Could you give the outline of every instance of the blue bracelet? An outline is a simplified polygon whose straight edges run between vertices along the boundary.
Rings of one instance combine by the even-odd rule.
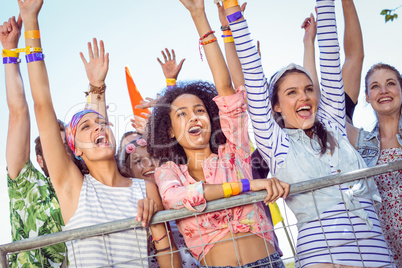
[[[227,19],[229,23],[236,21],[237,21],[237,20],[242,18],[242,13],[239,11],[236,12],[232,14],[227,16]]]
[[[21,60],[17,57],[4,57],[3,60],[3,64],[16,64],[21,62]]]
[[[248,179],[242,179],[241,181],[243,189],[243,191],[241,192],[246,192],[250,191],[250,183]]]
[[[38,61],[43,61],[44,59],[44,54],[42,53],[31,53],[33,54],[28,54],[24,57],[26,57],[26,62],[28,63]]]

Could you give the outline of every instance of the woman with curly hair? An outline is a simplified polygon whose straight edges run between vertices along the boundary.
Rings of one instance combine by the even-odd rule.
[[[199,34],[214,80],[216,88],[208,82],[196,82],[179,84],[173,89],[168,89],[154,109],[149,123],[148,148],[151,156],[157,158],[163,165],[155,170],[155,176],[165,209],[179,209],[185,207],[190,210],[200,212],[204,210],[208,201],[230,196],[251,190],[256,191],[266,189],[268,193],[264,203],[272,202],[281,196],[286,197],[290,186],[274,178],[252,180],[250,160],[250,146],[247,125],[247,118],[244,90],[234,91],[225,61],[205,15],[203,0],[181,0],[183,4],[190,12]],[[254,205],[246,205],[178,220],[177,225],[194,257],[198,259],[202,266],[208,266],[277,267],[285,267],[274,248],[271,237],[272,227],[265,214],[262,205],[259,203]]]

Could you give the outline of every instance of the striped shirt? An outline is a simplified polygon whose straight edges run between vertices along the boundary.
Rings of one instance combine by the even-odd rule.
[[[78,207],[75,213],[63,230],[69,230],[108,222],[137,216],[137,204],[139,200],[146,198],[146,189],[144,180],[136,179],[132,179],[133,183],[131,187],[110,187],[103,184],[90,175],[85,175],[80,195]],[[70,265],[72,267],[101,267],[109,265],[112,267],[148,267],[147,252],[147,233],[145,228],[135,228],[106,235],[76,240],[67,243]]]
[[[322,156],[318,151],[319,145],[316,135],[312,140],[300,129],[283,129],[276,123],[271,111],[272,107],[267,83],[263,71],[259,54],[252,41],[246,21],[235,22],[230,25],[243,70],[247,92],[249,112],[258,148],[262,156],[267,163],[273,175],[288,183],[294,183],[313,179],[341,172],[346,172],[366,167],[361,157],[353,148],[348,141],[345,134],[345,104],[339,52],[339,45],[337,37],[335,14],[333,1],[317,1],[318,11],[317,28],[320,51],[320,60],[322,95],[316,117],[326,128],[332,132],[339,145],[332,154],[328,152]],[[320,213],[343,200],[338,187],[334,186],[315,191],[315,198],[320,202],[315,202],[311,194],[294,195],[287,199],[287,203],[294,213],[298,220],[299,227],[304,223],[318,216],[315,209]],[[366,213],[362,210],[354,210],[361,207],[355,197],[371,198],[372,194],[375,200],[380,201],[379,195],[373,180],[368,180],[367,184],[363,181],[358,181],[347,184],[348,189],[346,200],[349,209],[354,211],[354,214],[363,218],[371,225]]]
[[[332,155],[329,151],[322,155],[317,150],[319,146],[316,138],[310,139],[302,129],[282,129],[275,121],[271,111],[271,103],[267,84],[262,68],[259,54],[252,42],[246,21],[237,22],[230,25],[243,70],[247,92],[249,110],[259,151],[269,166],[272,173],[281,180],[291,183],[305,181],[340,172],[345,172],[365,167],[364,161],[347,140],[345,128],[345,104],[336,26],[334,0],[317,0],[318,15],[317,22],[317,32],[320,51],[320,63],[322,94],[316,118],[333,134],[339,145]],[[289,196],[286,201],[298,220],[299,233],[298,244],[298,259],[296,264],[302,266],[318,263],[331,263],[362,266],[362,260],[366,266],[375,267],[390,264],[390,256],[387,251],[384,238],[379,230],[378,220],[375,212],[362,209],[361,197],[381,201],[376,187],[372,179],[360,180],[342,185],[341,192],[338,186],[327,187],[313,192]],[[351,254],[342,259],[343,244]],[[340,223],[339,218],[346,217],[347,221]],[[349,211],[359,217],[351,216],[349,221]],[[323,230],[322,221],[328,228]],[[323,249],[320,253],[314,250],[319,248]],[[359,231],[356,235],[353,230]]]
[[[247,92],[248,104],[256,141],[261,154],[267,162],[272,173],[276,174],[281,164],[284,160],[289,149],[289,138],[286,132],[276,123],[271,111],[271,101],[269,95],[268,87],[261,63],[261,59],[250,35],[246,21],[241,21],[230,25],[235,42],[237,51],[242,65]],[[334,11],[323,11],[317,23],[317,32],[320,49],[320,60],[322,93],[317,114],[317,118],[328,128],[346,135],[345,126],[345,104],[339,54],[339,46],[337,36]],[[321,8],[330,8],[323,5]]]

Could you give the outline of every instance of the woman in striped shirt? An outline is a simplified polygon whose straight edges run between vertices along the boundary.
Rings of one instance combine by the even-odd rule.
[[[317,0],[318,18],[317,23],[318,39],[320,50],[320,62],[322,86],[322,95],[320,101],[315,93],[312,80],[305,69],[295,64],[291,64],[277,72],[267,84],[262,68],[259,54],[252,42],[246,21],[242,17],[239,5],[226,8],[227,15],[231,20],[230,26],[242,66],[247,92],[249,110],[259,151],[267,163],[273,175],[286,182],[293,183],[305,181],[333,174],[350,171],[365,167],[365,163],[346,138],[345,121],[344,96],[336,28],[334,1],[330,0],[324,1]],[[286,202],[297,218],[299,231],[296,266],[301,267],[333,267],[333,264],[356,267],[390,267],[392,260],[384,240],[373,205],[373,200],[380,201],[377,189],[372,180],[360,180],[336,186],[324,188],[310,193],[291,195]]]

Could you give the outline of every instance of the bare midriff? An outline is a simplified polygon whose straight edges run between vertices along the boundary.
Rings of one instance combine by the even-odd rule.
[[[262,259],[276,252],[273,246],[267,241],[253,233],[249,232],[247,233],[239,233],[233,234],[233,239],[231,233],[229,233],[211,248],[204,258],[200,260],[201,265],[218,266],[239,266],[240,261],[240,266],[257,261],[257,260]]]

